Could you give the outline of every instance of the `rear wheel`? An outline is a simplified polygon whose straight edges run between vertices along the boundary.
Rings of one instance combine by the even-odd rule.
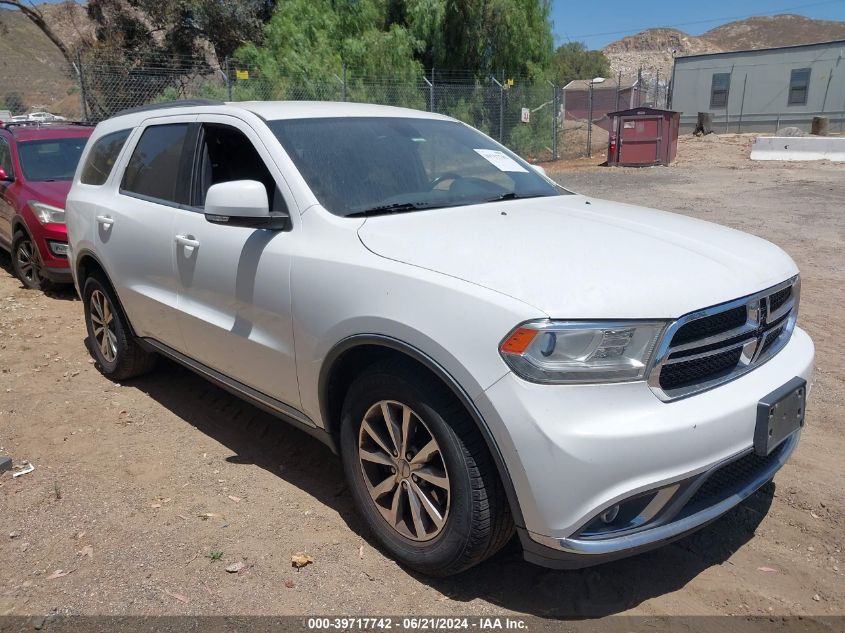
[[[155,365],[156,355],[146,351],[140,347],[133,334],[110,285],[95,273],[86,279],[83,288],[83,297],[85,318],[88,335],[88,347],[101,372],[112,380],[122,380],[146,373]]]
[[[44,281],[41,275],[41,261],[37,247],[31,238],[24,231],[19,231],[13,236],[12,253],[12,264],[15,274],[26,288],[36,290],[42,289]]]
[[[444,576],[460,572],[480,562],[500,549],[513,534],[513,525],[504,492],[485,444],[466,411],[446,387],[426,371],[400,360],[380,363],[364,371],[351,385],[343,405],[340,445],[345,471],[356,505],[375,535],[393,557],[408,567],[429,575]]]

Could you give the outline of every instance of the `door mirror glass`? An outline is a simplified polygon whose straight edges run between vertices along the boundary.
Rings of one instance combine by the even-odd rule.
[[[250,180],[237,180],[212,185],[206,193],[204,211],[206,219],[211,223],[256,228],[275,228],[281,219],[287,220],[287,214],[270,213],[266,187],[261,182]]]

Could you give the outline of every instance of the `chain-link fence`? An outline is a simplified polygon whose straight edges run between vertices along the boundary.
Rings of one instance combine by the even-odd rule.
[[[61,71],[48,90],[28,95],[26,68],[0,70],[0,99],[14,91],[25,95],[20,101],[20,110],[40,109],[71,119],[99,121],[127,108],[177,99],[204,98],[228,101],[266,100],[319,100],[364,102],[407,107],[444,114],[469,123],[530,160],[541,161],[589,155],[588,142],[593,141],[594,151],[602,151],[600,134],[588,139],[580,130],[591,128],[588,121],[565,121],[562,111],[562,88],[548,81],[535,81],[503,73],[481,78],[470,72],[429,70],[416,76],[399,78],[359,76],[349,67],[316,77],[305,74],[281,74],[229,60],[217,65],[194,59],[175,59],[163,64],[134,64],[78,56],[72,66]]]

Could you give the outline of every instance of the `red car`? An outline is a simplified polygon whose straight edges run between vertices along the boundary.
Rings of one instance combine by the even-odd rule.
[[[10,251],[14,272],[27,288],[40,289],[46,281],[57,283],[72,283],[67,256],[67,236],[64,215],[64,206],[78,162],[93,127],[82,124],[25,124],[11,123],[0,127],[0,247]]]

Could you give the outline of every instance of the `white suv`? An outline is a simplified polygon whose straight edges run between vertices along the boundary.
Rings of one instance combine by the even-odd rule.
[[[105,376],[121,381],[151,369],[157,354],[168,356],[319,438],[340,453],[357,508],[383,546],[404,565],[432,575],[454,574],[490,556],[517,531],[527,560],[553,567],[585,566],[636,553],[681,537],[717,518],[770,480],[797,446],[814,355],[813,342],[795,325],[800,291],[797,267],[779,248],[756,237],[687,217],[571,194],[495,141],[461,122],[437,114],[362,104],[289,102],[222,103],[194,101],[129,110],[99,124],[87,145],[66,204],[71,266],[84,305],[91,353]]]

